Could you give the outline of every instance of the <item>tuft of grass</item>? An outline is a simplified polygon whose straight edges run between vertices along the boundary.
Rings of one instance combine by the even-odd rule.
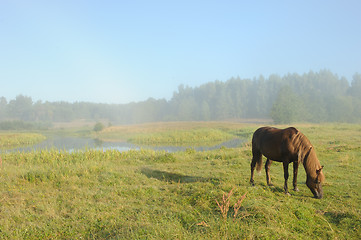
[[[233,194],[233,192],[234,188],[232,188],[229,193],[225,193],[225,191],[223,194],[221,203],[219,203],[216,199],[216,202],[220,210],[224,221],[227,219],[230,206],[230,200]],[[246,196],[247,192],[242,196],[240,197],[233,207],[233,220],[235,220],[242,205],[242,203]]]
[[[233,217],[235,220],[237,216],[240,209],[242,205],[243,200],[246,198],[247,192],[243,195],[242,195],[234,205],[234,212]]]
[[[233,192],[234,187],[228,194],[224,193],[223,192],[222,201],[220,204],[216,199],[216,202],[220,210],[224,221],[227,219],[230,203],[230,199],[233,193]]]

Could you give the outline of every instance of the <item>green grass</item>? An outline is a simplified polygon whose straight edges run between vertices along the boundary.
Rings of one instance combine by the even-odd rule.
[[[305,184],[305,173],[302,166],[299,170],[299,192],[291,192],[292,196],[283,195],[283,172],[281,163],[274,163],[271,167],[271,174],[275,187],[267,187],[264,173],[255,176],[256,186],[249,185],[251,152],[250,144],[234,149],[223,148],[211,151],[199,152],[189,149],[183,152],[169,153],[161,151],[144,150],[123,152],[111,151],[106,152],[89,150],[70,153],[55,150],[26,153],[3,153],[0,174],[0,239],[200,239],[359,239],[361,235],[361,159],[361,125],[345,125],[327,124],[325,125],[301,125],[295,126],[305,133],[314,145],[326,176],[324,187],[324,198],[320,200],[312,198],[312,194]],[[228,214],[224,219],[216,200],[221,204],[223,194],[232,191]],[[233,128],[229,129],[233,134],[244,135],[250,140],[249,132],[255,130],[258,126],[248,125],[241,129]],[[236,218],[232,206],[247,192]]]
[[[0,133],[0,148],[12,148],[27,145],[32,145],[42,141],[46,139],[44,135],[36,133]]]

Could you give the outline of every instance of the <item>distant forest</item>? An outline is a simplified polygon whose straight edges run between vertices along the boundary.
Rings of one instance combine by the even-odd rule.
[[[40,101],[34,102],[31,97],[20,95],[13,100],[7,101],[5,97],[0,97],[0,121],[4,123],[13,121],[50,123],[55,122],[68,122],[79,119],[107,121],[112,124],[129,124],[159,121],[199,121],[222,120],[251,119],[273,119],[275,123],[312,122],[361,122],[361,74],[356,73],[351,82],[344,78],[338,76],[327,70],[323,70],[319,72],[309,72],[302,75],[296,74],[289,74],[282,77],[278,75],[272,75],[267,78],[261,76],[251,79],[232,78],[225,82],[219,81],[210,82],[194,88],[180,85],[170,100],[149,98],[145,101],[126,104],[104,104],[84,102],[69,103],[65,102],[44,102]]]

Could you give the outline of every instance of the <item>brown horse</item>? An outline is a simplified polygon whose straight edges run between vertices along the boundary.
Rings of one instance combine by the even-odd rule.
[[[269,172],[272,161],[282,162],[284,170],[284,192],[289,195],[287,183],[288,177],[289,177],[288,168],[289,163],[293,162],[293,186],[295,191],[298,191],[297,184],[297,176],[299,163],[303,163],[307,176],[306,183],[308,187],[314,195],[314,197],[319,199],[323,197],[322,182],[325,180],[322,171],[323,166],[321,166],[317,157],[314,149],[307,137],[295,128],[291,127],[286,129],[280,129],[269,127],[263,127],[256,130],[253,135],[252,142],[252,152],[253,156],[251,164],[251,177],[250,182],[254,185],[254,168],[256,167],[258,172],[260,172],[262,163],[262,155],[264,155],[267,159],[265,166],[267,183],[270,186],[272,186]]]

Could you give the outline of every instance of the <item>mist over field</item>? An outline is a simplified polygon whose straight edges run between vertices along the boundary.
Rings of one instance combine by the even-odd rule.
[[[310,72],[300,75],[295,73],[282,76],[272,75],[267,78],[261,76],[251,79],[232,78],[225,82],[217,81],[207,83],[194,88],[180,85],[170,100],[149,98],[145,101],[122,104],[110,104],[83,102],[56,102],[40,101],[34,102],[31,97],[20,95],[10,101],[3,97],[0,98],[0,129],[23,128],[31,128],[37,126],[50,126],[54,122],[67,122],[79,120],[102,121],[111,124],[129,124],[162,121],[203,121],[249,119],[271,119],[276,123],[313,122],[360,122],[361,116],[361,74],[356,73],[351,81],[340,77],[327,70],[318,72]]]

